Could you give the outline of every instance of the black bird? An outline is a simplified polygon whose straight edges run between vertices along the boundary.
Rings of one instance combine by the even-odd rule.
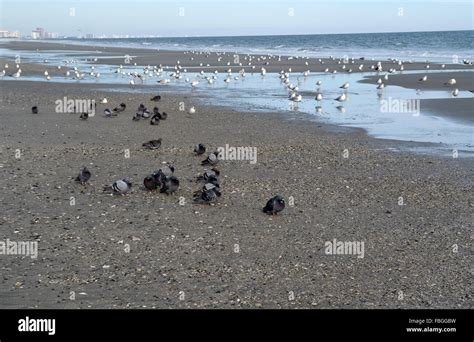
[[[212,152],[214,153],[210,153],[206,160],[203,160],[201,163],[201,165],[216,165],[218,162],[218,158],[219,152]]]
[[[156,149],[160,147],[162,142],[162,140],[160,137],[159,139],[151,140],[142,144],[142,146],[148,149]]]
[[[160,190],[160,193],[163,193],[170,194],[176,191],[179,187],[179,180],[174,176],[167,176],[165,177]]]
[[[150,121],[150,125],[158,125],[160,120],[160,116],[158,114],[154,114],[151,118]]]
[[[121,103],[119,106],[114,108],[113,111],[114,113],[118,113],[122,112],[126,109],[126,105],[125,103]]]
[[[90,115],[86,112],[84,112],[80,115],[80,119],[85,120],[87,120],[89,116]]]
[[[104,192],[106,191],[111,192],[115,195],[124,195],[130,191],[132,187],[132,183],[131,182],[128,178],[123,178],[125,179],[115,181],[111,186],[107,186],[104,188]]]
[[[166,166],[162,168],[157,171],[153,172],[152,175],[157,181],[159,185],[160,189],[165,182],[167,177],[168,177],[172,176],[175,170],[175,169],[173,165],[166,165]]]
[[[278,213],[282,211],[285,207],[285,200],[280,196],[278,195],[268,200],[266,206],[261,210],[265,213],[273,215]]]
[[[139,121],[141,117],[142,116],[138,113],[136,113],[132,118],[133,121]]]
[[[143,182],[146,189],[151,191],[156,190],[158,189],[159,184],[158,180],[152,175],[147,175],[149,176],[145,177]]]
[[[149,100],[152,101],[157,102],[161,100],[161,96],[159,95],[157,95],[153,97]]]
[[[111,113],[113,112],[109,109],[107,107],[104,111],[104,115],[107,117],[117,116],[116,115],[116,113]]]
[[[197,177],[197,181],[199,181],[203,180],[207,182],[210,178],[215,178],[219,177],[220,173],[220,172],[217,168],[213,168],[210,170],[208,170],[203,173],[204,174]]]
[[[91,173],[86,167],[82,167],[78,175],[75,179],[75,181],[80,183],[84,185],[90,178],[91,177]]]
[[[159,108],[155,106],[153,109],[153,113],[157,116],[158,116],[159,119],[164,120],[166,119],[168,115],[167,114],[166,112],[161,113],[159,112]]]
[[[206,149],[206,147],[201,143],[194,145],[194,153],[196,153],[196,155],[201,155],[205,153]]]
[[[140,104],[137,110],[137,112],[141,112],[141,113],[147,108],[142,104]]]
[[[39,111],[37,106],[33,106],[31,109],[32,113],[34,114],[38,114]]]
[[[212,202],[216,202],[219,197],[221,197],[221,193],[215,187],[207,190],[204,190],[198,195],[194,197],[194,203],[203,204],[211,204]]]

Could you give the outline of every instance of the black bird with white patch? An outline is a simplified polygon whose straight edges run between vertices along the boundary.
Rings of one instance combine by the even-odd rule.
[[[279,195],[278,195],[268,200],[268,201],[266,205],[262,210],[263,212],[268,214],[271,215],[276,215],[277,213],[282,211],[285,207],[285,200]]]
[[[159,139],[151,140],[142,144],[142,146],[148,149],[156,149],[160,147],[162,142],[162,140],[160,137]]]

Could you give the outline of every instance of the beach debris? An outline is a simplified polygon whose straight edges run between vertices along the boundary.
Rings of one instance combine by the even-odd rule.
[[[285,207],[285,201],[283,197],[279,195],[277,195],[270,199],[269,199],[262,211],[270,215],[276,215],[277,213],[282,211]]]
[[[419,79],[419,82],[426,82],[428,78],[427,75],[424,75],[423,77]]]
[[[101,101],[102,104],[107,104],[108,102],[107,98],[103,98]]]
[[[196,110],[194,106],[192,106],[191,108],[190,106],[189,113],[190,114],[195,114],[196,112]]]
[[[86,168],[88,167],[82,167],[78,175],[75,179],[75,182],[78,182],[82,184],[84,186],[91,177],[91,172]]]
[[[150,99],[150,101],[157,102],[161,100],[161,96],[159,95],[157,95],[153,97]]]
[[[206,149],[206,147],[201,143],[194,145],[194,153],[197,155],[201,155],[205,153]]]
[[[452,95],[456,97],[457,96],[459,95],[459,89],[455,88],[457,89],[455,89],[452,91]]]
[[[103,191],[112,193],[114,195],[124,195],[128,193],[131,190],[132,186],[131,180],[128,178],[123,178],[125,179],[118,180],[114,182],[111,186],[106,186]]]

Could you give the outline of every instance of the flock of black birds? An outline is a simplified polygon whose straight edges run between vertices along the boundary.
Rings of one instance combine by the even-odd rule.
[[[199,204],[211,204],[216,202],[221,195],[219,178],[220,172],[215,166],[219,161],[219,151],[209,153],[206,159],[202,160],[201,165],[206,166],[212,166],[212,168],[196,178],[195,182],[203,184],[203,187],[193,193],[193,202]],[[178,178],[174,175],[175,167],[169,164],[151,173],[144,178],[143,184],[146,191],[156,191],[170,195],[178,190],[180,183]],[[144,104],[140,104],[137,111],[132,120],[137,121],[151,117],[150,122],[151,125],[158,125],[160,120],[166,120],[167,116],[167,112],[159,112],[158,106],[153,108],[153,116]],[[125,195],[132,190],[132,181],[128,178],[124,178],[116,181],[111,185],[104,187],[103,191],[115,195]],[[273,216],[285,208],[285,201],[282,196],[277,195],[268,200],[262,211]],[[76,182],[86,185],[92,175],[90,171],[87,167],[83,167],[75,179]],[[117,116],[119,113],[124,112],[127,107],[125,103],[121,103],[120,105],[111,110],[105,109],[103,114],[107,117]],[[154,150],[159,148],[162,143],[162,138],[151,140],[142,144],[143,148]],[[193,151],[196,156],[202,155],[206,152],[206,148],[204,144],[200,143],[195,145]],[[151,97],[151,101],[157,102],[161,100],[161,95]],[[32,107],[32,114],[38,114],[38,107],[36,106]],[[88,117],[87,113],[82,113],[80,118],[86,120]]]

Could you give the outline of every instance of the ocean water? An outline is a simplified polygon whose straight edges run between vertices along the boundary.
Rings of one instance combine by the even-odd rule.
[[[468,31],[415,32],[405,33],[375,33],[353,34],[290,35],[258,36],[206,37],[143,38],[105,39],[70,39],[65,42],[93,45],[102,45],[180,50],[192,49],[214,51],[229,51],[243,53],[254,53],[261,54],[268,53],[278,55],[293,55],[313,57],[325,57],[329,56],[342,57],[367,57],[379,59],[396,58],[401,58],[405,60],[441,62],[448,63],[458,60],[467,59],[472,59],[474,55],[474,30]]]

